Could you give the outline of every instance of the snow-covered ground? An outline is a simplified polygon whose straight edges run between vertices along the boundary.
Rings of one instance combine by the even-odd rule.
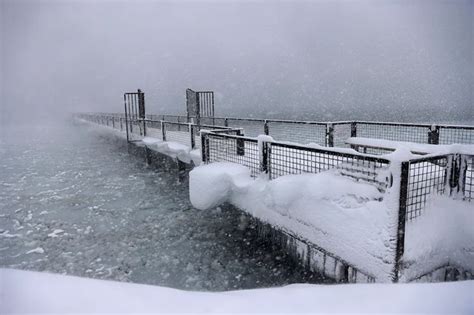
[[[430,284],[388,284],[320,285],[298,284],[277,288],[246,290],[213,293],[207,292],[186,291],[162,287],[91,279],[52,274],[5,269],[0,269],[0,313],[84,313],[97,312],[120,313],[141,312],[156,313],[160,312],[169,313],[181,312],[190,313],[256,313],[260,312],[273,313],[412,313],[439,314],[474,314],[474,309],[474,281]]]

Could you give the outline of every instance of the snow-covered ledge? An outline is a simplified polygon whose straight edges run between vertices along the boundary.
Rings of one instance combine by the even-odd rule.
[[[190,200],[196,208],[204,210],[229,202],[254,217],[278,229],[286,231],[323,249],[337,257],[342,258],[352,266],[374,277],[377,282],[392,282],[393,276],[398,217],[398,201],[399,191],[396,184],[400,180],[394,179],[394,185],[384,193],[368,183],[356,181],[349,177],[341,175],[336,169],[316,174],[286,175],[270,181],[265,177],[252,179],[248,168],[242,165],[225,162],[218,162],[197,167],[190,172]],[[474,266],[474,231],[471,226],[473,213],[470,203],[454,200],[441,196],[437,196],[430,203],[430,209],[420,219],[410,223],[407,229],[404,260],[411,263],[407,271],[411,276],[426,273],[427,261],[431,270],[446,262],[446,257],[450,257],[462,266]],[[398,151],[390,155],[395,168],[398,160],[404,160],[411,153]],[[395,175],[397,169],[392,169]]]

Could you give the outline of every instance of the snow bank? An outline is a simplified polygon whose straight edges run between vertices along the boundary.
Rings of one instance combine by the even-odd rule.
[[[474,228],[471,226],[474,221],[474,209],[471,203],[458,200],[454,200],[448,197],[439,195],[434,195],[429,201],[425,210],[419,217],[406,224],[404,263],[408,265],[417,265],[407,269],[406,277],[418,276],[444,264],[449,263],[455,266],[474,269]]]
[[[227,201],[230,197],[235,185],[239,180],[251,182],[250,175],[250,170],[246,167],[238,164],[222,162],[223,163],[215,163],[198,167],[190,172],[190,182],[192,182],[193,189],[190,189],[190,199],[194,207],[203,210],[214,207]]]
[[[146,145],[146,147],[152,150],[168,156],[172,158],[177,159],[185,163],[190,163],[191,161],[190,151],[190,147],[180,143],[168,141],[163,141],[159,139],[150,137],[146,137],[142,139],[142,143]]]
[[[169,141],[163,141],[160,139],[150,137],[146,137],[142,139],[142,143],[148,148],[152,150],[189,164],[191,161],[196,165],[201,165],[201,157],[200,150],[196,149],[192,151],[189,146],[177,142]]]
[[[246,167],[231,163],[214,163],[198,167],[190,172],[190,193],[192,205],[200,209],[206,209],[227,201],[257,218],[276,227],[290,232],[343,258],[361,270],[376,277],[380,281],[390,281],[394,256],[394,246],[391,235],[395,235],[395,213],[386,206],[382,194],[372,185],[356,181],[351,178],[339,175],[335,169],[317,174],[288,175],[269,181],[262,178],[255,180],[250,179],[250,172]]]
[[[425,284],[397,284],[317,285],[299,284],[276,288],[222,292],[193,292],[155,286],[116,282],[17,270],[0,269],[0,313],[101,313],[169,313],[173,312],[188,313],[278,313],[410,313],[439,314],[443,313],[474,314],[474,305],[471,294],[474,290],[474,281],[467,281],[451,283]]]

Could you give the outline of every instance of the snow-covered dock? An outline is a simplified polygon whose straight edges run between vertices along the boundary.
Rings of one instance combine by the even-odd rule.
[[[257,220],[260,233],[285,248],[306,267],[341,281],[354,282],[378,282],[441,281],[473,278],[474,264],[474,233],[471,227],[474,217],[472,206],[474,153],[473,146],[474,127],[386,123],[374,134],[372,122],[339,122],[325,123],[309,122],[263,121],[263,135],[256,137],[242,136],[249,124],[260,123],[259,120],[242,120],[242,126],[231,126],[229,119],[225,119],[221,125],[198,125],[179,121],[153,120],[152,114],[146,119],[125,122],[121,115],[106,115],[82,114],[79,118],[118,129],[128,131],[128,137],[139,145],[171,157],[177,161],[197,166],[190,174],[190,197],[194,207],[205,210],[225,202],[231,203]],[[295,132],[310,135],[315,129],[321,131],[304,144],[294,143],[296,135],[278,132],[269,137],[269,127],[278,125],[297,126]],[[423,129],[426,137],[420,137],[419,127]],[[312,130],[303,132],[302,125]]]

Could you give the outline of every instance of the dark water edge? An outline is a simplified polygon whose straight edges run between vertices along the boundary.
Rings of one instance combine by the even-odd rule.
[[[267,287],[306,282],[315,283],[328,282],[317,275],[306,272],[292,261],[282,250],[258,238],[255,228],[245,215],[238,210],[225,206],[205,211],[194,209],[189,202],[187,181],[179,178],[177,169],[163,158],[163,164],[147,165],[140,151],[130,149],[124,141],[81,126],[64,125],[24,127],[2,140],[0,154],[0,267],[51,272],[78,276],[166,286],[183,289],[216,291]]]

